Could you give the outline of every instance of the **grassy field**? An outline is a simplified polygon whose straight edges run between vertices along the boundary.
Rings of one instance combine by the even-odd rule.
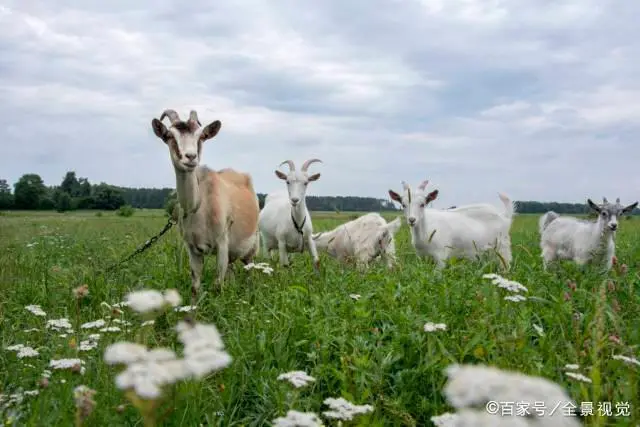
[[[519,215],[512,228],[514,263],[507,277],[528,287],[527,301],[515,302],[504,300],[505,292],[481,277],[483,273],[498,272],[492,262],[452,261],[441,276],[435,274],[431,263],[418,259],[412,251],[406,224],[396,238],[400,267],[391,275],[379,264],[362,274],[323,255],[321,276],[314,275],[309,255],[291,254],[292,268],[282,270],[272,260],[273,274],[237,267],[221,296],[210,291],[215,271],[214,259],[208,256],[196,321],[216,324],[234,361],[225,369],[198,382],[183,382],[170,389],[161,411],[163,425],[262,426],[291,409],[322,413],[324,398],[341,396],[355,403],[373,405],[375,410],[346,425],[379,426],[429,426],[431,416],[451,411],[442,392],[446,379],[443,369],[453,363],[482,363],[547,378],[562,385],[576,402],[593,402],[594,416],[583,419],[586,425],[637,426],[640,422],[640,367],[611,358],[617,354],[638,358],[640,341],[639,251],[640,220],[623,221],[618,235],[617,256],[628,272],[613,271],[605,277],[589,269],[582,271],[568,262],[555,272],[542,272],[535,215]],[[106,276],[95,273],[126,255],[161,229],[166,220],[161,211],[138,211],[130,218],[91,213],[11,213],[0,216],[0,391],[5,396],[31,390],[40,391],[0,413],[7,425],[67,426],[74,425],[74,387],[83,384],[96,390],[96,408],[86,423],[97,426],[141,425],[140,416],[113,382],[118,370],[102,361],[105,347],[116,341],[143,337],[150,346],[166,346],[181,351],[173,326],[186,314],[170,311],[152,326],[142,327],[140,317],[125,309],[123,318],[133,324],[117,332],[103,332],[96,349],[81,352],[77,344],[98,330],[78,328],[83,323],[105,318],[112,313],[102,303],[120,303],[129,290],[176,288],[189,305],[190,283],[187,257],[175,229],[170,231],[156,245]],[[82,358],[86,371],[53,370],[45,388],[40,384],[51,359]],[[306,388],[296,389],[277,378],[280,373],[302,369],[317,379]],[[352,213],[315,213],[314,229],[324,231],[353,217]],[[76,331],[66,337],[45,327],[46,319],[68,318]],[[18,344],[33,347],[40,355],[20,359],[6,347]],[[592,383],[577,381],[566,375],[565,364],[575,364]],[[427,333],[422,326],[427,322],[446,323],[447,330]],[[89,296],[77,302],[71,290],[87,283]],[[613,417],[599,417],[598,403],[611,402]],[[47,317],[34,316],[24,306],[40,304]],[[630,403],[630,415],[614,416],[620,402]],[[349,294],[361,294],[360,300],[350,299]]]

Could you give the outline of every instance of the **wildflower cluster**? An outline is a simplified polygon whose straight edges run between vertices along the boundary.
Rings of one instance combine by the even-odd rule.
[[[523,301],[527,299],[527,298],[519,294],[521,292],[528,292],[528,289],[523,285],[518,282],[507,279],[497,274],[492,273],[490,274],[484,274],[482,278],[491,280],[491,283],[514,294],[515,295],[508,295],[504,297],[504,300],[515,302]]]
[[[274,271],[272,267],[267,263],[255,263],[251,262],[244,266],[244,270],[249,270],[253,269],[260,270],[266,274],[270,275]]]

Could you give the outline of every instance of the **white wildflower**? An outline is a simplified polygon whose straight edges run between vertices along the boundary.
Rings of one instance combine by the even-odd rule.
[[[565,376],[566,375],[571,378],[576,380],[579,381],[587,383],[591,383],[592,381],[591,379],[579,373],[573,372],[565,372]]]
[[[532,326],[539,336],[545,336],[545,334],[543,328],[541,326],[534,324]]]
[[[39,352],[31,347],[22,347],[17,353],[17,357],[21,359],[26,358],[35,357],[39,355]]]
[[[622,355],[614,355],[612,358],[615,360],[619,360],[631,365],[635,365],[640,366],[640,362],[638,359]]]
[[[162,293],[156,290],[142,290],[129,293],[126,297],[126,301],[129,307],[135,311],[141,313],[146,313],[161,309],[165,303],[164,297]]]
[[[119,327],[115,326],[109,326],[111,327],[107,327],[100,329],[100,332],[118,332],[122,330]]]
[[[23,392],[23,394],[27,396],[35,396],[39,395],[39,390],[28,390]]]
[[[486,279],[491,279],[492,283],[497,286],[501,288],[505,289],[511,292],[518,293],[521,291],[528,292],[527,288],[518,282],[510,280],[496,274],[484,274],[482,277]]]
[[[173,307],[175,307],[179,306],[182,300],[181,296],[180,295],[177,290],[173,289],[170,289],[165,291],[164,295],[164,299],[166,303]]]
[[[141,323],[141,327],[143,327],[153,325],[155,324],[155,320],[149,320],[145,321]]]
[[[514,302],[518,302],[526,300],[527,298],[521,295],[512,295],[508,296],[506,296],[505,295],[504,300],[506,300]]]
[[[59,334],[58,336],[62,338],[65,338],[69,335],[67,334]]]
[[[459,418],[459,415],[452,413],[447,412],[437,416],[431,416],[431,420],[436,427],[455,427],[458,425],[457,422]]]
[[[123,302],[116,303],[111,306],[111,307],[116,308],[130,307],[130,303],[127,301],[121,301]]]
[[[89,339],[90,340],[84,340],[80,342],[79,347],[78,347],[80,351],[89,351],[94,349],[97,348],[98,344],[97,340],[93,340]]]
[[[266,274],[272,274],[274,270],[273,269],[268,263],[258,263],[256,264],[252,262],[244,266],[244,269],[247,270],[255,269],[260,270]]]
[[[488,413],[486,408],[487,402],[519,402],[526,407],[534,407],[535,402],[544,402],[548,407],[559,402],[576,407],[575,403],[559,385],[541,377],[528,376],[518,372],[505,371],[492,367],[480,365],[450,365],[445,371],[448,377],[444,392],[449,404],[457,409],[455,425],[460,426],[530,426],[525,413],[511,417],[503,417],[499,407],[492,408],[498,413]],[[576,427],[580,425],[575,419],[565,416],[563,411],[546,411],[537,418],[544,418],[534,424],[549,427]]]
[[[188,305],[190,306],[179,306],[174,308],[174,311],[179,312],[190,312],[196,310],[197,307],[192,305]]]
[[[315,378],[309,375],[303,371],[292,371],[280,375],[276,378],[279,380],[288,380],[294,387],[299,388],[308,385],[309,382],[314,382]]]
[[[349,297],[356,301],[360,299],[361,297],[361,295],[357,294],[350,294]]]
[[[564,369],[569,370],[577,370],[579,369],[579,365],[577,364],[566,364],[564,368]]]
[[[103,319],[99,319],[92,322],[88,322],[81,325],[81,328],[84,329],[100,328],[105,327],[106,323]]]
[[[113,323],[119,324],[125,326],[129,326],[132,324],[129,321],[116,318],[117,319],[113,319],[112,322]]]
[[[129,364],[146,359],[146,357],[148,352],[146,348],[139,344],[127,342],[117,342],[107,347],[104,354],[104,362],[111,365],[116,364]]]
[[[156,399],[162,394],[162,386],[175,383],[177,381],[188,378],[189,373],[185,366],[184,361],[180,359],[158,361],[146,360],[128,365],[124,371],[117,375],[116,380],[116,386],[123,390],[134,389],[137,395],[145,399]]]
[[[186,322],[182,321],[177,324],[176,329],[179,335],[179,339],[184,345],[184,357],[187,368],[191,374],[198,379],[211,372],[219,370],[229,365],[232,360],[231,356],[224,350],[224,344],[217,329],[214,325],[210,325],[197,323],[192,326]]]
[[[28,311],[37,316],[43,317],[46,316],[46,312],[43,311],[40,305],[28,305],[24,308]]]
[[[22,331],[26,333],[36,332],[40,332],[41,330],[37,328],[29,328],[31,329],[26,329]]]
[[[50,377],[52,373],[50,370],[45,369],[42,374],[42,377],[45,378],[50,378]]]
[[[271,421],[274,427],[324,427],[324,425],[319,418],[318,415],[312,412],[301,412],[293,410],[289,410],[285,417],[279,417]]]
[[[46,327],[53,330],[57,331],[61,331],[63,330],[67,333],[73,333],[73,328],[71,324],[67,318],[61,318],[59,319],[51,319],[46,322]]]
[[[427,332],[433,332],[439,330],[446,330],[447,328],[446,324],[442,323],[438,323],[436,324],[431,322],[427,322],[424,326],[424,331]]]
[[[323,403],[328,406],[332,410],[323,412],[323,415],[328,418],[332,418],[342,420],[352,420],[354,416],[370,412],[374,409],[372,405],[356,405],[341,397],[337,398],[326,398]]]
[[[17,344],[10,346],[6,348],[7,350],[12,351],[18,351],[25,347],[23,344]]]
[[[59,370],[66,369],[81,369],[85,363],[85,361],[77,358],[73,358],[69,359],[50,360],[49,367],[53,369]]]

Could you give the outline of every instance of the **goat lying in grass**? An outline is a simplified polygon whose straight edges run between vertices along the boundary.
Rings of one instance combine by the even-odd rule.
[[[444,267],[446,259],[456,256],[473,259],[481,252],[495,249],[501,259],[503,268],[508,270],[512,259],[511,248],[510,229],[515,209],[514,205],[506,195],[498,194],[505,208],[501,210],[490,204],[473,204],[445,210],[427,208],[428,204],[437,198],[438,190],[426,193],[425,188],[429,181],[424,181],[415,192],[403,181],[403,196],[389,189],[391,199],[401,204],[407,221],[411,229],[411,242],[418,255],[423,256],[428,255],[435,259],[438,269]]]
[[[618,197],[615,204],[610,203],[603,197],[603,204],[599,206],[590,199],[586,200],[589,207],[599,214],[596,221],[581,220],[571,216],[561,216],[553,211],[548,211],[539,218],[539,230],[541,237],[540,246],[541,246],[544,270],[548,269],[548,264],[556,260],[569,259],[581,266],[591,262],[603,263],[607,271],[611,269],[613,256],[615,255],[615,238],[618,227],[618,218],[625,214],[629,213],[637,206],[638,201],[623,208]]]
[[[313,238],[318,249],[324,250],[331,256],[343,262],[351,258],[355,259],[358,268],[365,268],[374,259],[379,256],[385,259],[388,268],[392,268],[395,262],[395,248],[394,237],[401,225],[400,217],[388,223],[379,213],[368,213],[356,219],[341,225],[330,231],[314,234]]]

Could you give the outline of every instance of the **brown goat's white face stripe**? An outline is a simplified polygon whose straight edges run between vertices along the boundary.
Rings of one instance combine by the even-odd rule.
[[[217,134],[220,129],[221,125],[220,121],[215,121],[202,128],[194,111],[191,112],[189,120],[185,121],[180,120],[178,115],[172,110],[167,110],[161,117],[169,117],[172,123],[168,128],[158,119],[153,119],[152,126],[154,133],[166,143],[169,147],[171,158],[175,168],[184,171],[192,171],[199,165],[202,151],[202,143],[207,139],[213,138]]]

